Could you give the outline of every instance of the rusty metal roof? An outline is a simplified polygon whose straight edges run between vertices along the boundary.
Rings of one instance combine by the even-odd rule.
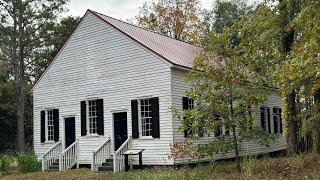
[[[88,10],[92,13],[124,34],[150,50],[161,56],[166,60],[176,65],[185,67],[192,68],[193,62],[197,56],[196,52],[201,50],[202,48],[198,46],[192,45],[188,43],[178,40],[172,38],[140,27],[121,21],[94,11]]]

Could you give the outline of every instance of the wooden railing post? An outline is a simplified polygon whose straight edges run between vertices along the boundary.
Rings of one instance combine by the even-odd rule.
[[[117,164],[116,151],[114,151],[113,154],[113,159],[114,169],[114,173],[118,172],[117,171]]]
[[[91,170],[93,171],[97,170],[95,168],[95,151],[93,151],[92,156],[92,163]]]
[[[105,159],[110,158],[111,153],[110,155],[109,151],[110,153],[111,143],[111,138],[108,138],[105,142],[100,145],[94,152],[93,150],[92,158],[92,162],[91,169],[92,171],[96,171],[97,169],[96,164],[102,163]]]

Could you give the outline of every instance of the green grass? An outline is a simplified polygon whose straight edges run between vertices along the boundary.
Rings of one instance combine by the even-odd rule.
[[[320,155],[316,154],[310,154],[306,155],[302,155],[293,157],[271,158],[258,159],[246,158],[242,164],[243,172],[241,173],[236,172],[234,162],[222,162],[198,166],[193,168],[186,166],[176,169],[172,167],[154,167],[150,169],[146,169],[142,171],[138,170],[134,170],[129,172],[111,173],[94,173],[89,170],[91,169],[78,169],[59,172],[55,171],[55,172],[50,171],[42,172],[42,171],[30,173],[14,173],[10,175],[4,175],[0,176],[0,179],[52,179],[56,180],[71,179],[105,179],[142,180],[146,179],[169,180],[180,180],[197,179],[201,180],[210,179],[238,179],[243,180],[250,179],[320,179]]]

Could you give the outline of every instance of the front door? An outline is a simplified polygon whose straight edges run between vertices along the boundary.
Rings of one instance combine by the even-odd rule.
[[[75,143],[75,117],[71,117],[69,118],[65,118],[65,148],[69,147],[74,141]]]
[[[127,131],[127,112],[123,112],[119,113],[114,113],[114,134],[115,150],[119,150],[117,149],[126,141],[128,136]]]

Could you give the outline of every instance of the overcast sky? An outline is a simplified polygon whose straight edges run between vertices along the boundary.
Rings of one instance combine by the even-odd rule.
[[[115,18],[125,20],[129,19],[133,17],[138,14],[138,8],[147,0],[70,0],[70,2],[68,6],[69,11],[67,15],[79,16],[83,16],[87,9],[90,9],[101,13]],[[207,9],[211,8],[212,4],[215,0],[200,0],[201,4],[202,2],[202,7],[203,7]]]

